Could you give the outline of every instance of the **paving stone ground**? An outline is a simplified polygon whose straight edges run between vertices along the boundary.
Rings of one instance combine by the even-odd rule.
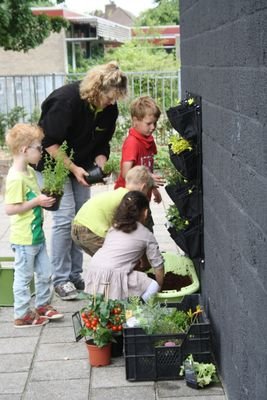
[[[63,321],[52,322],[41,328],[14,329],[13,324],[13,307],[0,307],[0,400],[122,400],[227,400],[222,387],[220,383],[202,390],[188,388],[183,380],[151,382],[130,382],[125,379],[125,362],[123,357],[113,358],[110,366],[99,368],[91,368],[88,361],[88,354],[84,341],[75,343],[71,315],[85,304],[85,300],[66,301],[64,302],[54,296],[53,303],[59,311],[64,312],[65,317]],[[165,221],[165,211],[170,202],[165,191],[161,188],[163,203],[159,205],[153,204],[151,205],[155,226],[155,233],[162,251],[180,251],[170,237],[164,225]],[[12,256],[8,240],[9,228],[9,218],[4,214],[3,196],[0,194],[0,256]],[[51,218],[50,212],[45,213],[45,229],[49,249]],[[113,190],[111,185],[95,186],[92,191],[93,195],[104,190]],[[84,256],[84,273],[90,261],[90,256]]]

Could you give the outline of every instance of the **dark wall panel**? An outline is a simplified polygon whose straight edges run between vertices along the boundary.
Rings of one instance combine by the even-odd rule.
[[[204,227],[205,264],[201,270],[201,289],[214,330],[214,338],[216,354],[225,390],[229,400],[266,400],[267,392],[266,374],[259,371],[267,371],[267,280],[267,131],[267,4],[265,0],[190,0],[181,0],[181,42],[182,90],[202,95],[202,124]]]

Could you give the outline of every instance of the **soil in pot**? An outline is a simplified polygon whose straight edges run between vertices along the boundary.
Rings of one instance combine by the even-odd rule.
[[[192,280],[190,276],[188,275],[180,275],[169,271],[165,274],[164,279],[163,285],[161,291],[172,290],[180,291],[181,289],[182,288],[188,286],[192,284]],[[151,273],[148,273],[148,276],[153,279],[155,279],[155,275]]]

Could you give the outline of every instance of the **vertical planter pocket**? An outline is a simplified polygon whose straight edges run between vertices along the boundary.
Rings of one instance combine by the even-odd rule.
[[[179,172],[181,173],[183,177],[189,180],[196,179],[197,175],[197,157],[196,152],[193,148],[193,150],[186,150],[178,154],[173,153],[169,146],[169,150],[170,158],[172,163]]]
[[[178,210],[181,217],[190,218],[194,218],[198,216],[202,213],[202,196],[199,196],[199,190],[195,184],[190,183],[183,185],[169,185],[165,187],[165,189],[169,196],[176,206]]]
[[[172,107],[166,111],[169,120],[173,128],[184,138],[196,142],[197,138],[198,127],[197,116],[195,107],[191,107],[183,104],[176,107]]]
[[[175,242],[191,259],[203,256],[202,255],[201,248],[201,236],[202,234],[201,229],[201,225],[199,222],[196,226],[194,223],[196,221],[192,220],[195,221],[187,228],[183,230],[177,231],[174,227],[169,227],[168,230],[172,238]],[[199,218],[194,219],[199,221]]]

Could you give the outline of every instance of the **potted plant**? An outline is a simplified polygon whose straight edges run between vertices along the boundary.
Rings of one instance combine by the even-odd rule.
[[[145,380],[178,379],[180,368],[184,359],[190,354],[201,356],[208,358],[211,354],[210,324],[200,303],[200,295],[190,295],[185,297],[180,303],[171,304],[169,303],[156,303],[151,299],[148,303],[142,304],[134,304],[130,303],[126,310],[127,320],[123,330],[124,340],[124,354],[126,366],[126,379],[131,380]]]
[[[111,346],[112,342],[116,343],[115,334],[120,335],[122,334],[122,325],[125,321],[124,306],[123,302],[119,300],[112,300],[101,294],[89,295],[87,306],[81,310],[81,315],[84,325],[81,330],[81,335],[85,337],[89,355],[89,359],[91,366],[102,366],[110,364],[111,354]]]
[[[210,362],[211,363],[201,362],[195,361],[191,353],[186,359],[181,367],[179,376],[185,376],[186,384],[190,387],[197,389],[202,388],[214,382],[218,382],[218,378],[216,372],[216,368],[214,364]]]
[[[196,150],[189,141],[185,139],[177,134],[175,134],[170,136],[168,143],[170,156],[171,161],[175,167],[181,174],[185,179],[192,179],[196,178],[196,171],[197,165],[196,161],[197,157]]]
[[[118,174],[120,167],[120,160],[118,155],[114,154],[108,159],[103,168],[98,167],[100,166],[94,165],[91,167],[87,171],[89,175],[85,177],[86,181],[90,184],[103,183],[105,183],[104,178],[106,178],[112,174]]]
[[[56,201],[53,206],[48,208],[44,207],[46,209],[50,211],[56,211],[59,207],[61,198],[63,194],[65,182],[69,173],[69,169],[66,163],[65,159],[68,146],[65,140],[60,147],[56,157],[54,158],[47,154],[44,161],[44,168],[42,173],[43,177],[43,187],[41,192],[56,199]],[[72,150],[68,157],[71,161],[73,157],[73,151]]]

